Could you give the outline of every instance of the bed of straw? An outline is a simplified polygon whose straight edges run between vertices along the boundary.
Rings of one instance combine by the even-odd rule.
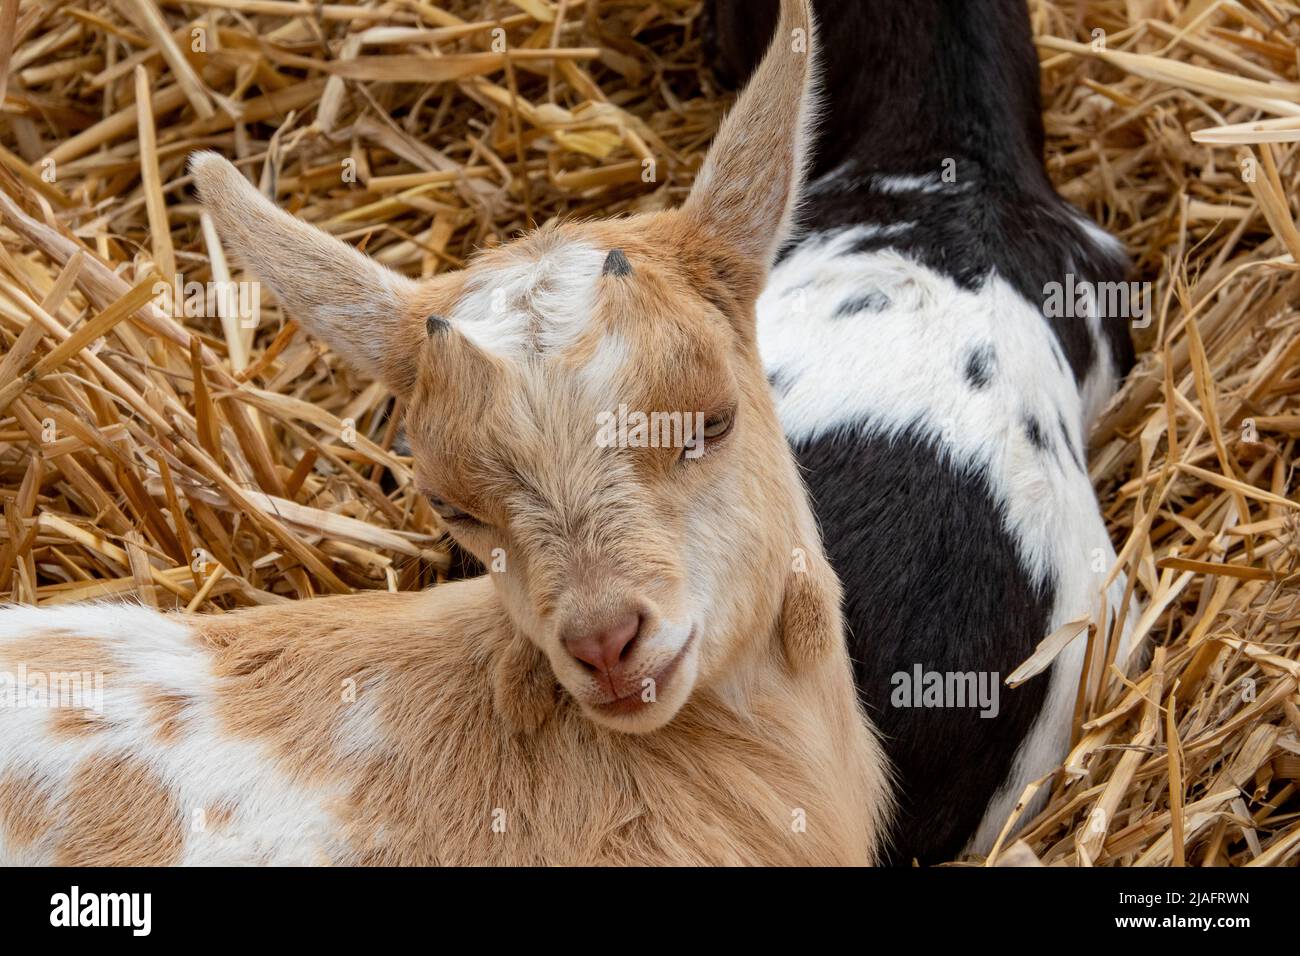
[[[395,0],[349,4],[263,0],[0,0],[0,599],[45,605],[114,597],[200,614],[359,589],[422,589],[445,576],[455,559],[433,513],[412,489],[392,396],[349,370],[266,299],[253,321],[232,297],[205,293],[243,279],[196,205],[184,162],[192,149],[214,148],[232,159],[283,206],[409,275],[431,275],[551,217],[608,216],[680,203],[727,103],[701,53],[698,0]],[[1300,7],[1278,0],[1031,0],[1044,77],[1049,168],[1063,195],[1125,241],[1151,297],[1134,330],[1141,362],[1094,432],[1091,472],[1138,610],[1116,609],[1109,633],[1082,620],[1049,637],[1013,679],[1033,679],[1067,640],[1088,641],[1090,662],[1076,705],[1073,753],[1040,787],[1051,794],[1045,810],[1013,819],[987,863],[1031,865],[1295,865],[1300,858],[1300,517],[1293,471],[1300,426],[1300,231],[1296,224],[1300,129]],[[1125,671],[1112,635],[1127,624],[1149,649]]]

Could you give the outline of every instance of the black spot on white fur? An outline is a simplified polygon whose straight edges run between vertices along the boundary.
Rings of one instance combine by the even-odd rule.
[[[1046,451],[1050,449],[1050,441],[1037,417],[1031,414],[1026,414],[1024,418],[1024,425],[1025,435],[1030,444],[1040,451]]]
[[[996,362],[996,354],[992,345],[985,343],[970,350],[967,355],[964,367],[964,374],[966,379],[972,387],[978,390],[985,388],[991,383]]]
[[[837,307],[833,315],[834,318],[846,318],[865,313],[878,313],[888,308],[891,303],[890,298],[881,291],[873,291],[846,300]]]
[[[427,317],[426,322],[426,332],[429,337],[442,334],[446,332],[450,329],[450,323],[443,317],[435,314]]]
[[[771,370],[767,376],[769,385],[777,397],[782,397],[787,394],[792,384],[788,375],[780,370]]]
[[[1069,452],[1074,462],[1080,470],[1086,472],[1086,465],[1080,451],[1075,445],[1074,441],[1071,439],[1068,427],[1062,414],[1058,412],[1058,417],[1057,422],[1062,442]]]
[[[800,207],[800,224],[809,232],[824,232],[862,224],[914,224],[902,231],[881,230],[858,245],[860,251],[895,249],[971,289],[978,289],[994,271],[1040,309],[1046,285],[1074,276],[1075,284],[1125,281],[1129,268],[1123,257],[1098,246],[1055,191],[1044,169],[1039,68],[1024,0],[814,0],[815,12],[835,38],[821,47],[824,99],[809,186]],[[777,0],[708,0],[705,39],[721,77],[739,83],[748,76],[764,52],[776,22]],[[1083,318],[1046,318],[1078,383],[1096,360],[1096,349]],[[1103,318],[1103,337],[1121,376],[1133,365],[1134,357],[1125,317]],[[935,191],[885,191],[869,186],[881,174],[929,177]],[[940,181],[945,169],[956,175],[953,183]]]
[[[602,276],[625,277],[631,275],[633,271],[631,264],[622,249],[612,249],[608,254],[602,268]]]

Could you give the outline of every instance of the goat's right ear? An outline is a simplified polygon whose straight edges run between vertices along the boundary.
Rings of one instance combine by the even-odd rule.
[[[274,292],[284,308],[307,329],[357,368],[388,383],[398,394],[407,395],[414,386],[421,347],[426,335],[424,316],[419,314],[420,284],[396,273],[338,239],[277,208],[230,163],[212,151],[192,154],[189,165],[203,205],[214,219],[220,238],[245,266]]]
[[[512,634],[497,660],[493,677],[494,704],[497,713],[512,735],[529,734],[539,729],[555,708],[559,695],[559,686],[547,658],[528,638],[511,628]]]
[[[780,21],[767,53],[722,124],[682,210],[693,223],[724,242],[763,270],[769,268],[789,231],[794,208],[802,182],[814,106],[814,34],[810,0],[781,0]]]
[[[840,581],[818,547],[794,549],[791,569],[787,575],[781,610],[782,648],[790,668],[797,672],[825,659],[843,639],[844,627],[841,605],[842,595]]]

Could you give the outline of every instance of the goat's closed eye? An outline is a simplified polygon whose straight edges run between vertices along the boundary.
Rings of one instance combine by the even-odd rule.
[[[447,502],[438,496],[430,494],[426,496],[431,507],[444,521],[469,525],[482,525],[484,522],[465,511]]]
[[[736,417],[736,408],[734,406],[712,414],[705,418],[700,429],[695,435],[695,443],[683,450],[682,460],[696,459],[709,453],[717,444],[728,436],[732,430]]]
[[[703,436],[706,440],[715,441],[729,433],[735,421],[736,413],[734,408],[730,408],[724,411],[714,414],[705,420],[703,430]]]

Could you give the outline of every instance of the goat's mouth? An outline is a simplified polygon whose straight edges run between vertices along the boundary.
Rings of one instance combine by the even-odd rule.
[[[693,628],[690,636],[673,658],[656,672],[639,681],[640,687],[627,694],[588,704],[592,709],[603,716],[625,716],[644,713],[658,704],[660,693],[668,684],[679,669],[695,642],[697,633]],[[646,690],[654,690],[648,696]],[[650,682],[647,688],[646,681]]]

